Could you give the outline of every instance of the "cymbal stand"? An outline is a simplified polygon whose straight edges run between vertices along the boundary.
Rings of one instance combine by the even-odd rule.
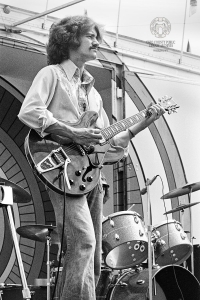
[[[151,216],[151,207],[150,198],[149,185],[149,180],[148,178],[146,182],[147,192],[147,212],[148,226],[147,224],[148,230],[148,259],[149,277],[149,300],[152,300],[153,295],[152,290],[152,244],[151,239],[152,233]]]
[[[193,228],[192,211],[190,206],[189,210],[190,208],[190,240],[192,245],[191,262],[191,271],[194,276],[194,263],[193,242],[194,237],[193,236]],[[181,212],[181,223],[183,227],[184,230],[184,209],[182,209]],[[189,192],[188,195],[189,199],[189,203],[191,203],[191,199],[192,187],[191,187]],[[184,261],[184,263],[184,268],[186,265]]]
[[[50,294],[50,263],[51,265],[50,260],[50,254],[51,238],[51,231],[54,229],[48,229],[48,234],[46,238],[47,238],[47,300],[50,300],[51,295]]]
[[[181,217],[181,223],[184,231],[184,209],[181,209],[181,215],[180,219]],[[184,260],[183,265],[186,269],[186,261],[185,262]]]
[[[10,224],[11,231],[15,249],[16,254],[18,262],[21,278],[23,289],[22,291],[23,299],[31,299],[31,296],[30,291],[28,287],[25,274],[19,246],[16,232],[11,207],[13,204],[13,192],[11,187],[7,186],[0,186],[2,191],[3,199],[1,202],[2,205],[5,205],[8,215],[8,217]]]

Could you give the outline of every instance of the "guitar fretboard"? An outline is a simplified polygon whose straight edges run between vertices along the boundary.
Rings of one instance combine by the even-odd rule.
[[[107,142],[109,140],[119,133],[138,123],[144,119],[145,118],[147,113],[147,109],[146,109],[142,111],[141,111],[137,114],[133,116],[127,118],[117,122],[106,128],[101,131],[101,133]]]

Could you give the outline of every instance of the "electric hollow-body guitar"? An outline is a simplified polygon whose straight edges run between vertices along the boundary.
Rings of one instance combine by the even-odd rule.
[[[77,196],[88,193],[97,185],[99,179],[101,167],[105,164],[114,164],[123,158],[124,154],[124,150],[122,147],[112,145],[112,138],[116,135],[151,115],[150,108],[140,112],[135,115],[119,121],[101,130],[103,138],[98,145],[92,145],[88,147],[74,143],[72,140],[51,134],[43,138],[38,134],[35,130],[31,129],[25,140],[25,150],[26,156],[35,174],[40,178],[43,183],[56,192],[63,195],[65,194]],[[78,128],[95,128],[98,115],[95,111],[86,111],[76,123],[66,123],[71,126]],[[159,100],[160,105],[169,113],[174,112],[178,107],[171,98],[164,97]]]

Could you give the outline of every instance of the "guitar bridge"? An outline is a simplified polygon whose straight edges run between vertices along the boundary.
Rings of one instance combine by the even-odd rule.
[[[58,149],[53,150],[42,160],[36,165],[37,171],[40,173],[44,173],[55,169],[60,167],[64,165],[65,161],[68,160],[68,163],[72,161],[70,159],[62,148],[63,147],[59,147]]]

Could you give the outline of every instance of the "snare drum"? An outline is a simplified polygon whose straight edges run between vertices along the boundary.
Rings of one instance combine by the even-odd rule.
[[[199,300],[200,294],[200,286],[198,281],[191,272],[180,266],[176,265],[166,266],[152,270],[152,299],[155,300]],[[123,274],[117,281],[110,293],[110,296],[106,299],[111,300],[149,300],[149,269],[145,269],[140,272],[132,270]]]
[[[102,245],[104,256],[105,264],[112,269],[126,269],[134,266],[142,262],[147,258],[148,254],[148,239],[143,222],[142,218],[137,212],[129,211],[124,211],[111,214],[105,218],[102,224]]]
[[[159,234],[159,236],[156,240],[155,245],[155,260],[158,265],[163,266],[173,264],[180,264],[186,260],[190,256],[192,252],[192,245],[182,227],[181,223],[177,221],[172,219],[172,220],[165,221],[160,224],[156,225],[152,231],[153,233],[156,231],[155,235]]]

